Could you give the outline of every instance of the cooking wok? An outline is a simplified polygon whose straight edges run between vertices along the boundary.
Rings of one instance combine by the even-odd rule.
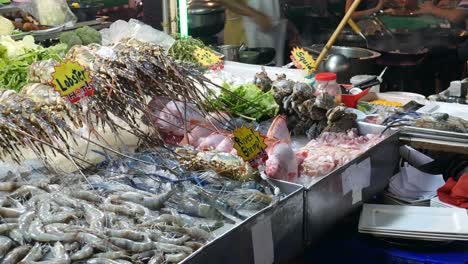
[[[261,65],[265,65],[273,61],[275,57],[276,53],[275,49],[273,48],[247,48],[243,51],[249,51],[258,52],[258,57],[256,61],[256,64]]]
[[[333,46],[329,51],[328,55],[336,54],[344,55],[348,60],[350,66],[348,70],[344,72],[340,72],[337,77],[338,77],[338,82],[343,83],[349,83],[351,77],[358,75],[369,74],[373,75],[377,75],[381,70],[376,64],[376,60],[382,55],[377,52],[362,48],[351,47],[337,46]],[[318,56],[325,45],[316,45],[309,46],[303,48],[308,51],[315,56]],[[318,72],[326,71],[325,66],[328,56],[327,56],[323,62],[319,65]]]
[[[420,63],[428,52],[430,50],[423,46],[409,42],[404,42],[400,41],[396,38],[390,39],[376,39],[368,38],[368,47],[369,49],[377,51],[381,53],[381,57],[378,59],[378,63],[386,65],[392,65],[396,66],[405,65],[407,66],[416,65]]]

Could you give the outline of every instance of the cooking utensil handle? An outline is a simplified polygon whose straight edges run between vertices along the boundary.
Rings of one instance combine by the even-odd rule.
[[[378,79],[374,79],[376,80],[373,80],[369,82],[369,81],[363,84],[358,86],[357,84],[356,87],[362,89],[360,90],[364,90],[370,87],[372,87],[376,85],[380,85],[381,83]]]
[[[316,71],[327,54],[330,48],[332,47],[340,33],[341,33],[347,22],[351,17],[351,16],[361,2],[361,0],[355,0],[347,12],[330,38],[327,43],[322,50],[312,70],[312,73],[316,72]]]
[[[358,24],[357,24],[350,18],[347,23],[348,23],[348,24],[354,32],[363,38],[366,39],[366,38],[363,34],[361,29]]]

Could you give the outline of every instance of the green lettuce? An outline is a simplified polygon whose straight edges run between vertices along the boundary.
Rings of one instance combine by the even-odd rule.
[[[267,119],[276,116],[279,110],[279,107],[276,102],[271,91],[264,93],[256,86],[250,83],[239,86],[230,86],[226,83],[223,84],[223,89],[219,97],[210,101],[211,105],[220,110],[228,112],[235,116],[241,117],[250,120],[258,120]]]

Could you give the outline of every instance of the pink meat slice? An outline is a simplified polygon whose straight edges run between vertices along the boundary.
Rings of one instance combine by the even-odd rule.
[[[197,125],[189,132],[187,134],[184,138],[180,143],[180,145],[190,145],[196,147],[198,147],[202,140],[203,140],[210,135],[215,131],[214,129],[200,124],[201,125]]]
[[[348,163],[355,158],[380,141],[382,138],[378,136],[359,136],[357,130],[353,129],[345,133],[324,133],[318,138],[309,142],[306,146],[296,153],[296,156],[299,162],[299,169],[302,175],[309,176],[323,176],[328,174],[334,170]]]
[[[286,116],[282,115],[278,115],[274,120],[268,131],[267,136],[267,138],[272,139],[276,140],[274,141],[279,141],[284,142],[289,144],[291,141],[290,133],[287,126],[287,121]]]
[[[266,165],[265,169],[267,176],[271,178],[293,182],[297,181],[298,173],[298,163],[294,152],[289,144],[282,142],[277,142],[267,148],[268,159],[265,165]]]
[[[226,136],[222,142],[216,147],[216,151],[217,150],[221,152],[229,153],[233,152],[234,148],[234,143],[231,137],[227,136],[227,138]],[[237,155],[237,150],[236,153]]]
[[[161,131],[165,133],[172,134],[178,136],[184,136],[184,132],[187,130],[190,131],[196,124],[205,122],[204,121],[203,115],[197,110],[195,105],[177,101],[169,101],[165,106],[157,115],[157,119],[155,124],[157,128]],[[158,108],[159,104],[155,104],[156,108]]]
[[[213,126],[219,129],[224,129],[225,126],[231,118],[228,113],[217,111],[219,112],[215,112],[209,113],[209,114],[206,119],[206,123],[211,126]]]
[[[212,133],[212,134],[205,138],[200,141],[200,143],[197,149],[204,150],[216,149],[219,144],[226,138],[226,135],[217,133]]]

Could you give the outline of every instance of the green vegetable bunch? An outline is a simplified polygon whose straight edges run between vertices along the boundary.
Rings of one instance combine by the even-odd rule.
[[[185,37],[178,35],[175,37],[176,41],[171,48],[168,53],[173,59],[182,61],[194,64],[198,66],[202,66],[197,60],[194,53],[197,48],[206,48],[206,46],[201,40],[193,38],[189,36]]]
[[[274,98],[272,91],[266,92],[262,92],[258,87],[253,84],[246,84],[235,87],[231,87],[224,82],[223,87],[224,89],[219,97],[213,100],[210,100],[211,105],[220,110],[226,111],[235,116],[241,117],[248,120],[257,120],[267,119],[275,116],[278,114],[279,108]]]
[[[84,27],[79,28],[74,31],[70,31],[61,33],[59,37],[61,43],[68,45],[68,49],[76,45],[88,45],[94,43],[101,44],[102,38],[101,34],[96,30],[88,26],[84,26]]]
[[[42,47],[34,44],[34,39],[31,40],[32,37],[28,36],[21,41],[15,41],[10,38],[5,37],[0,39],[0,89],[11,89],[19,92],[27,83],[27,78],[30,65],[35,62],[43,60],[52,59],[59,61],[62,61],[66,47],[66,45],[61,44],[47,48]]]

